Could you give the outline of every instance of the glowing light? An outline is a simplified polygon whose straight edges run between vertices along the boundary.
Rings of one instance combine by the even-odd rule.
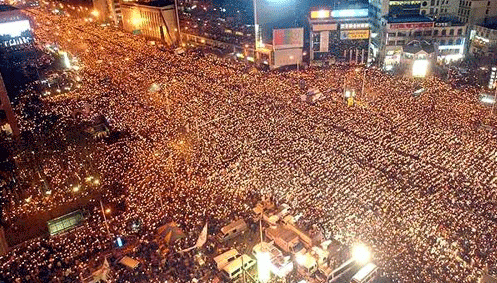
[[[98,10],[93,10],[91,13],[91,15],[95,16],[93,17],[98,17],[100,13],[99,12]]]
[[[328,10],[319,10],[317,11],[311,11],[311,17],[312,19],[316,19],[329,18],[330,16],[330,11]]]
[[[111,211],[110,207],[109,209],[108,207],[105,211],[106,214],[109,214]]]
[[[361,264],[364,264],[369,262],[371,258],[371,254],[369,250],[366,246],[362,244],[357,244],[359,245],[354,246],[352,250],[352,256],[354,260]]]
[[[30,29],[30,25],[28,20],[21,20],[23,21],[18,21],[3,23],[0,24],[0,35],[9,35],[12,37],[17,37],[21,36],[22,32],[29,31]]]
[[[266,252],[260,252],[262,253],[257,253],[257,265],[259,282],[268,282],[270,278],[270,270],[271,262],[269,254]]]
[[[417,60],[413,62],[412,73],[413,77],[425,77],[427,73],[429,64],[428,60]]]
[[[71,65],[67,52],[63,51],[59,51],[59,55],[61,55],[63,59],[64,66],[67,68],[71,68]]]
[[[122,240],[119,236],[117,239],[117,243],[118,247],[122,247],[123,245]]]
[[[300,253],[296,255],[296,260],[299,265],[303,265],[304,264],[306,260],[306,256],[302,254],[301,255]]]
[[[331,12],[331,16],[336,18],[347,17],[367,17],[368,15],[368,9],[346,9],[344,10],[335,10]]]
[[[80,190],[80,186],[78,185],[77,185],[73,187],[73,192],[78,192]]]
[[[480,100],[482,103],[493,104],[496,102],[495,99],[495,97],[490,95],[482,95],[481,97],[480,95]]]

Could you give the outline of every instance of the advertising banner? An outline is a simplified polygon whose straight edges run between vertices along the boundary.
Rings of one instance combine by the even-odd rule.
[[[320,48],[319,52],[328,52],[329,50],[329,31],[321,31],[320,34]]]
[[[5,47],[27,44],[31,42],[33,38],[32,37],[30,24],[28,20],[20,20],[22,21],[17,21],[0,23],[0,40],[1,44]]]
[[[273,29],[273,47],[276,51],[276,49],[299,48],[303,47],[304,36],[304,32],[303,28],[291,28],[287,29]]]
[[[340,39],[344,40],[345,39],[352,39],[350,40],[359,39],[368,39],[369,37],[369,30],[341,30],[340,33]]]

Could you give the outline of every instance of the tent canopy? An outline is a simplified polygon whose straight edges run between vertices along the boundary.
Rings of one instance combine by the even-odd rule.
[[[119,263],[128,267],[132,269],[134,269],[138,266],[140,262],[134,259],[127,256],[124,256],[119,262]]]
[[[162,242],[166,243],[164,244],[169,244],[173,243],[178,239],[186,237],[184,233],[178,226],[175,222],[171,222],[158,228],[157,236],[156,237],[157,241]]]

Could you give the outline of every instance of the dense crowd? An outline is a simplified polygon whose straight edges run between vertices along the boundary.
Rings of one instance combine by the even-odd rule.
[[[412,95],[420,83],[407,78],[391,77],[377,69],[340,65],[297,72],[248,72],[246,67],[209,54],[202,56],[180,55],[158,49],[137,36],[121,36],[112,29],[97,27],[68,17],[63,18],[34,11],[39,26],[35,31],[39,42],[58,42],[60,47],[71,52],[83,62],[81,88],[68,94],[44,98],[42,112],[59,114],[69,121],[76,108],[89,107],[92,116],[105,115],[114,131],[129,132],[114,143],[96,141],[89,147],[73,146],[45,159],[41,166],[53,189],[49,197],[41,195],[36,188],[27,189],[28,195],[9,194],[4,220],[12,222],[73,201],[100,189],[106,204],[125,203],[125,208],[108,217],[111,234],[126,235],[130,221],[140,219],[144,225],[138,237],[142,248],[134,255],[147,262],[139,274],[116,268],[115,280],[141,282],[188,282],[194,278],[209,278],[209,272],[196,268],[188,254],[179,256],[174,251],[193,245],[206,220],[211,224],[210,232],[237,217],[247,217],[253,204],[262,194],[294,207],[302,226],[318,224],[327,238],[333,237],[345,244],[361,241],[372,247],[375,261],[396,282],[476,282],[483,269],[497,265],[496,236],[497,189],[495,172],[497,155],[494,136],[479,125],[484,121],[493,122],[488,109],[477,103],[477,88],[455,89],[434,77],[422,82],[425,91],[419,98]],[[73,279],[90,260],[102,257],[110,241],[97,205],[83,227],[58,237],[36,239],[22,244],[0,259],[1,275],[16,282],[35,282],[33,278],[56,282]],[[166,257],[166,264],[160,263],[154,254],[152,241],[158,227],[170,221],[176,221],[188,237],[177,242]],[[302,80],[308,88],[319,88],[327,98],[314,106],[300,101]],[[99,175],[99,184],[74,192],[74,180],[83,180],[90,175]],[[359,103],[349,108],[342,98],[344,86],[357,90]],[[36,124],[24,118],[20,123],[24,130],[37,128]],[[360,91],[365,78],[364,94]]]

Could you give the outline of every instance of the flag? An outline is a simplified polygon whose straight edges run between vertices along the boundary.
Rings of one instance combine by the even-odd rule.
[[[207,237],[207,228],[208,226],[207,221],[199,236],[195,245],[191,247],[180,251],[179,253],[182,253],[187,252],[196,248],[200,248],[201,247],[206,243]]]
[[[98,282],[103,281],[107,282],[108,280],[108,275],[110,271],[110,266],[107,259],[106,257],[102,266],[102,267],[94,272],[93,273],[93,281],[91,282]]]
[[[207,228],[208,226],[207,221],[204,227],[197,240],[195,247],[199,248],[203,246],[206,242],[207,238]]]
[[[170,241],[172,236],[172,231],[169,231],[165,237],[164,241],[165,241],[168,245]]]

